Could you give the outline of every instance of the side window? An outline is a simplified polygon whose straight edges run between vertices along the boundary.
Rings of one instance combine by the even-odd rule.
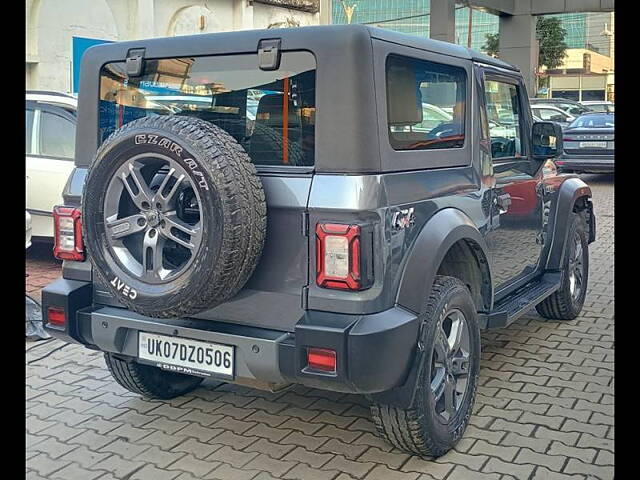
[[[397,150],[410,150],[460,148],[464,143],[466,80],[466,72],[461,68],[448,65],[396,56],[389,56],[386,65],[387,101],[389,139],[392,147]]]
[[[73,159],[75,146],[75,125],[67,119],[59,115],[46,111],[42,111],[40,121],[41,125],[40,134],[40,154],[44,156],[52,156],[52,157]]]
[[[549,121],[555,121],[559,119],[560,121],[564,120],[564,117],[558,112],[554,110],[548,109],[540,109],[539,111],[539,115],[538,115],[542,120]]]
[[[492,155],[493,159],[507,157],[522,157],[520,106],[517,87],[514,85],[502,82],[487,80],[485,84],[485,94],[488,122],[490,131]]]
[[[25,116],[26,121],[25,134],[26,143],[25,144],[25,150],[26,154],[31,154],[36,152],[32,152],[32,135],[34,116],[34,109],[26,109]]]

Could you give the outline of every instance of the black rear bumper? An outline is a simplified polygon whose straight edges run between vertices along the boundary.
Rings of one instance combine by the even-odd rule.
[[[174,319],[160,319],[143,316],[123,308],[92,305],[91,283],[60,278],[42,290],[44,326],[50,334],[64,341],[80,343],[90,348],[134,358],[138,355],[138,332],[156,333],[234,346],[236,353],[235,379],[239,381],[254,380],[271,384],[296,383],[328,390],[358,393],[382,392],[403,384],[412,364],[418,335],[418,320],[415,315],[399,307],[368,315],[349,315],[308,310],[298,323],[293,333],[246,326],[230,323],[188,318]],[[336,351],[337,365],[335,374],[310,371],[305,363],[308,347],[328,348]],[[66,327],[57,327],[46,323],[46,313],[49,307],[65,308],[66,316]]]

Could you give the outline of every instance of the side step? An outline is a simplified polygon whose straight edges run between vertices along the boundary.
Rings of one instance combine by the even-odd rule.
[[[529,283],[494,306],[493,311],[486,315],[486,328],[495,328],[506,327],[554,292],[560,287],[560,272],[545,273],[541,278]]]

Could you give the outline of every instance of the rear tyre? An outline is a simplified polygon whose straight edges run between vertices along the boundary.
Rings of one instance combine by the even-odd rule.
[[[571,214],[569,229],[565,246],[560,288],[535,307],[537,311],[544,318],[560,320],[573,320],[580,314],[585,300],[588,280],[589,261],[588,244],[585,220],[581,214],[575,212]]]
[[[422,317],[422,335],[418,347],[423,349],[423,365],[419,367],[417,388],[411,405],[405,409],[393,405],[372,404],[371,413],[379,435],[394,446],[407,452],[427,457],[438,457],[444,455],[457,444],[467,426],[473,408],[478,380],[480,355],[480,336],[475,306],[469,291],[459,279],[446,276],[437,276]]]
[[[151,399],[170,399],[180,396],[193,390],[199,386],[203,379],[199,377],[161,370],[160,368],[128,361],[120,358],[111,353],[105,352],[104,357],[109,371],[118,384],[129,391]]]

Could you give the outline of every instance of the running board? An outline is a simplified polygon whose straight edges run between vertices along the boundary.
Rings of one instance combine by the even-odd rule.
[[[559,288],[561,275],[559,272],[554,272],[545,274],[540,278],[531,282],[495,305],[493,311],[485,316],[486,320],[485,328],[499,328],[508,326]]]

